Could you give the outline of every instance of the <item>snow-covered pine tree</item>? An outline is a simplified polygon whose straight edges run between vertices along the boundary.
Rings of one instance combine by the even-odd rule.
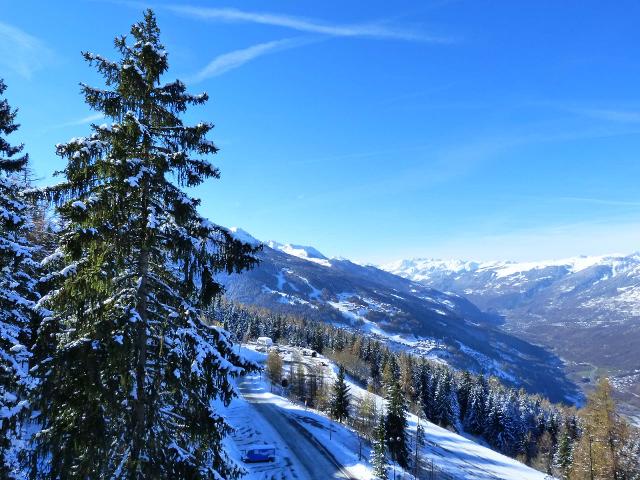
[[[515,458],[518,454],[522,453],[523,448],[524,436],[526,432],[522,419],[519,402],[515,392],[512,389],[507,395],[502,397],[498,405],[498,417],[501,424],[501,430],[496,437],[496,445],[499,451]]]
[[[486,420],[486,406],[488,398],[488,386],[483,376],[480,376],[472,387],[469,396],[467,404],[467,410],[463,422],[465,430],[472,434],[479,435],[483,433]]]
[[[373,470],[374,478],[382,480],[387,480],[387,472],[388,466],[386,458],[386,440],[385,421],[384,416],[381,416],[377,425],[374,431],[373,446],[371,453],[371,462],[373,466]]]
[[[460,409],[454,383],[453,375],[451,370],[447,368],[439,368],[436,380],[436,386],[434,391],[433,406],[433,417],[437,424],[445,427],[452,426],[458,431],[461,429],[460,424]]]
[[[27,395],[34,383],[29,371],[31,329],[34,317],[35,284],[33,276],[37,263],[33,260],[34,248],[27,237],[31,223],[29,208],[20,194],[26,186],[26,170],[28,155],[22,153],[24,145],[12,145],[4,137],[16,131],[19,126],[15,121],[17,110],[11,108],[6,99],[1,99],[0,104],[0,478],[10,478],[19,476],[18,454],[21,449],[20,443],[25,441],[22,434],[23,421],[29,406]],[[7,85],[0,78],[0,95],[4,94]]]
[[[398,380],[396,379],[387,387],[386,404],[385,429],[388,448],[392,459],[405,469],[408,465],[408,457],[409,453],[406,436],[407,422],[406,413],[406,406],[401,388]]]
[[[458,403],[460,408],[460,419],[465,419],[467,411],[473,386],[473,380],[470,373],[465,370],[462,374],[459,380],[457,392]]]
[[[340,422],[349,418],[350,398],[349,392],[350,388],[345,381],[345,370],[343,365],[340,365],[338,370],[337,379],[334,383],[332,391],[332,396],[330,402],[330,411],[332,418],[336,419]]]
[[[233,390],[228,377],[242,371],[241,360],[233,353],[225,332],[204,324],[203,311],[222,290],[214,278],[217,271],[239,271],[254,264],[254,248],[235,239],[229,231],[206,220],[197,213],[198,201],[181,190],[220,175],[205,157],[218,149],[205,136],[213,127],[208,122],[186,127],[180,118],[189,105],[204,104],[208,95],[190,95],[180,80],[164,84],[159,81],[168,68],[167,55],[159,39],[159,31],[153,11],[146,10],[143,21],[131,26],[132,44],[124,35],[114,40],[122,58],[115,62],[91,53],[82,54],[104,76],[107,90],[81,85],[87,104],[116,123],[94,127],[89,138],[75,138],[56,148],[59,155],[67,160],[63,182],[45,191],[57,208],[62,220],[60,255],[65,266],[58,274],[59,283],[43,303],[54,312],[48,323],[59,325],[58,346],[46,369],[41,369],[48,398],[42,410],[43,429],[37,440],[39,456],[49,468],[40,475],[47,478],[234,478],[238,472],[221,449],[221,439],[230,430],[215,405],[231,401]]]
[[[419,389],[419,394],[420,404],[426,418],[431,421],[434,421],[433,397],[434,391],[434,378],[431,366],[425,361],[423,361],[420,367],[420,372],[419,376],[420,380]]]
[[[568,480],[570,469],[572,462],[572,440],[568,429],[566,427],[561,431],[556,450],[553,457],[553,468],[554,466],[556,476],[563,480]]]

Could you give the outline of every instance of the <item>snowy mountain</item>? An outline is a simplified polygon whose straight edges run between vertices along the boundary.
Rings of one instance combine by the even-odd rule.
[[[582,257],[530,263],[449,261],[426,259],[403,260],[381,267],[387,271],[434,288],[448,290],[463,295],[484,310],[493,312],[503,317],[504,329],[536,343],[548,346],[569,361],[569,371],[578,379],[585,383],[591,383],[599,367],[614,376],[614,384],[627,400],[638,403],[640,391],[640,372],[637,353],[640,349],[640,253],[617,255]]]
[[[275,241],[269,241],[265,244],[272,249],[281,251],[287,254],[326,266],[331,266],[329,259],[313,247],[288,244],[282,244]]]
[[[540,392],[555,400],[573,400],[577,390],[561,373],[559,360],[548,352],[497,328],[500,319],[495,315],[485,313],[467,299],[455,293],[448,293],[387,272],[372,266],[361,266],[344,259],[328,258],[314,248],[267,241],[259,255],[260,265],[249,272],[221,277],[228,298],[249,305],[254,305],[285,313],[292,313],[350,328],[357,329],[380,338],[395,347],[405,349],[446,362],[456,367],[498,376],[508,383],[522,386],[531,391]]]

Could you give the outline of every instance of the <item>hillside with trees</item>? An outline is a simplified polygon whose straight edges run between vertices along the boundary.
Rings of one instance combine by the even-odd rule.
[[[401,432],[405,429],[402,412],[405,408],[431,422],[456,432],[470,434],[501,452],[541,471],[562,479],[640,479],[640,432],[616,412],[608,380],[604,378],[583,409],[552,403],[543,397],[507,387],[498,379],[456,370],[443,364],[390,349],[380,341],[357,331],[334,327],[314,320],[236,304],[222,302],[216,305],[211,316],[240,341],[246,342],[259,336],[267,336],[282,344],[310,348],[334,360],[355,381],[370,391],[386,398],[387,411],[385,417],[371,401],[364,400],[352,408],[348,422],[372,443],[375,452],[381,448],[378,436],[384,432],[386,452],[401,465],[406,462],[407,452]],[[304,388],[294,396],[331,413],[333,405],[327,391],[339,389],[339,385],[322,384],[323,379],[308,371]]]

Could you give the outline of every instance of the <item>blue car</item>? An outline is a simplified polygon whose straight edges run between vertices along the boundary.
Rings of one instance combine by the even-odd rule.
[[[271,445],[253,445],[245,448],[243,452],[242,460],[247,463],[268,462],[275,462],[275,447]]]

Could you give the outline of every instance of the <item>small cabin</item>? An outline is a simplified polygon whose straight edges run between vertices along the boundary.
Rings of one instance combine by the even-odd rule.
[[[273,345],[273,340],[272,340],[268,337],[259,337],[256,341],[257,346],[256,350],[260,352],[268,352],[269,350]]]
[[[269,337],[258,337],[256,342],[259,347],[262,347],[266,349],[270,348],[273,344],[273,340]]]
[[[247,463],[268,462],[275,462],[275,446],[271,445],[261,445],[253,445],[245,447],[243,450],[242,460]]]

